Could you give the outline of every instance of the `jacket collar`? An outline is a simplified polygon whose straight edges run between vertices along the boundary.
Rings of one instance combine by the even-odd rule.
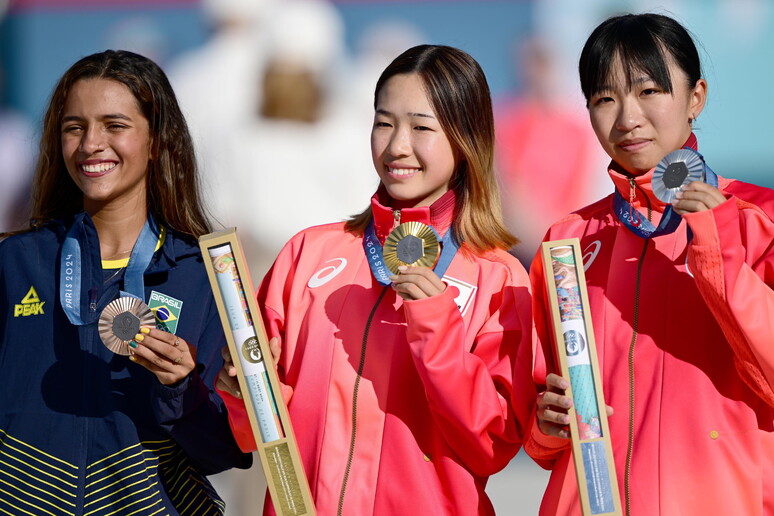
[[[659,212],[663,212],[665,208],[666,204],[658,199],[653,192],[652,183],[652,179],[655,168],[642,175],[634,176],[624,170],[616,163],[611,161],[608,169],[608,173],[614,183],[615,187],[624,199],[631,202],[632,207],[636,209],[649,206],[653,209]],[[694,150],[698,150],[698,144],[695,136],[692,132],[683,146]],[[634,201],[631,200],[632,188],[631,181],[633,180],[636,186],[634,190]]]
[[[387,236],[398,223],[398,216],[401,223],[414,221],[430,225],[437,231],[439,235],[443,236],[453,223],[455,213],[456,195],[454,190],[450,190],[441,197],[430,206],[410,208],[404,208],[400,210],[394,210],[390,207],[391,199],[382,184],[371,199],[371,205],[375,229],[379,241],[383,243]]]

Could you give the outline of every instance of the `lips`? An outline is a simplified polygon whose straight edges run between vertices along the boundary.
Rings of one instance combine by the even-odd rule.
[[[642,149],[647,146],[650,142],[650,140],[644,139],[630,139],[617,143],[618,147],[627,152],[636,152]]]
[[[397,167],[391,167],[387,166],[387,171],[390,176],[396,178],[401,178],[401,179],[410,177],[418,173],[423,169],[419,168]]]
[[[88,177],[98,177],[103,176],[111,172],[116,167],[118,163],[113,161],[102,161],[98,162],[84,162],[79,164],[79,168],[82,173]]]

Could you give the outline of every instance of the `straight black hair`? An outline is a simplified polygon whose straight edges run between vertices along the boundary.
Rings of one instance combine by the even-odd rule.
[[[693,39],[688,31],[679,23],[670,17],[653,13],[643,14],[625,14],[609,18],[596,27],[587,40],[582,51],[579,62],[579,71],[582,90],[587,102],[592,96],[601,92],[608,86],[612,67],[619,57],[623,67],[627,88],[631,88],[636,73],[646,73],[661,89],[672,94],[673,86],[668,67],[668,59],[671,58],[686,74],[691,89],[701,77],[701,67],[699,55]]]

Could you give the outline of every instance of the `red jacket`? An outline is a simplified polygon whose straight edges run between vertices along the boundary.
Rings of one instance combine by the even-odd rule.
[[[260,287],[258,297],[269,337],[281,336],[280,378],[294,390],[288,406],[318,514],[335,514],[341,502],[344,515],[446,514],[494,514],[484,489],[488,477],[503,468],[517,452],[536,392],[531,377],[531,299],[526,272],[516,259],[500,249],[475,257],[463,245],[444,276],[449,288],[433,298],[404,302],[391,287],[383,287],[374,280],[364,253],[362,237],[345,232],[341,223],[303,230],[286,245]],[[401,222],[416,220],[432,224],[442,235],[450,227],[455,196],[447,194],[431,208],[402,209]],[[231,397],[228,401],[233,430],[244,450],[255,449],[243,405]],[[382,241],[394,224],[394,212],[378,203],[375,196],[372,202],[377,234]],[[514,390],[525,393],[516,412],[510,402]],[[357,385],[357,405],[353,416],[353,395]],[[362,377],[356,374],[363,360]]]
[[[624,511],[627,503],[625,484],[628,475],[630,516],[673,515],[774,515],[774,292],[770,289],[774,282],[774,192],[768,189],[719,177],[719,187],[728,200],[712,210],[688,214],[675,232],[646,241],[635,235],[615,218],[612,195],[571,215],[552,226],[545,240],[579,237],[583,251],[590,307],[606,402],[616,411],[609,421],[616,470]],[[534,426],[524,449],[542,466],[553,469],[540,514],[580,514],[576,480],[567,440],[546,437]],[[530,273],[533,281],[535,320],[539,337],[544,344],[536,359],[535,381],[543,383],[547,369],[556,371],[553,347],[547,344],[548,328],[546,290],[541,262],[536,258]],[[665,206],[651,194],[651,172],[637,179],[635,207],[645,214],[647,197],[658,220]],[[609,173],[625,200],[629,198],[630,186],[627,178],[612,169]],[[633,437],[630,468],[626,464],[630,429]],[[688,226],[694,235],[688,245]],[[632,350],[633,370],[628,365]]]

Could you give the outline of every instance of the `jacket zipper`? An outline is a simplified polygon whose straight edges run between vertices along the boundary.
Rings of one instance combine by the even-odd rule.
[[[635,384],[634,357],[635,346],[638,334],[639,312],[639,299],[642,269],[649,241],[646,237],[638,264],[637,269],[634,297],[633,320],[633,331],[628,354],[629,386],[629,406],[630,416],[628,428],[628,439],[625,472],[625,496],[626,514],[630,516],[631,512],[630,484],[632,453],[633,455],[634,436]],[[633,208],[632,206],[635,196],[636,183],[633,178],[629,178],[630,187],[630,196],[629,203],[631,216]],[[645,195],[647,203],[647,215],[649,222],[652,217],[652,212],[649,200]]]
[[[378,307],[389,288],[385,286],[376,301],[367,320],[363,336],[361,347],[361,354],[354,386],[352,400],[352,429],[348,456],[339,499],[337,515],[342,516],[343,510],[344,498],[353,460],[355,447],[357,426],[357,406],[359,386],[365,363],[368,338],[372,321]],[[397,215],[395,220],[399,220],[399,211],[396,210]]]

